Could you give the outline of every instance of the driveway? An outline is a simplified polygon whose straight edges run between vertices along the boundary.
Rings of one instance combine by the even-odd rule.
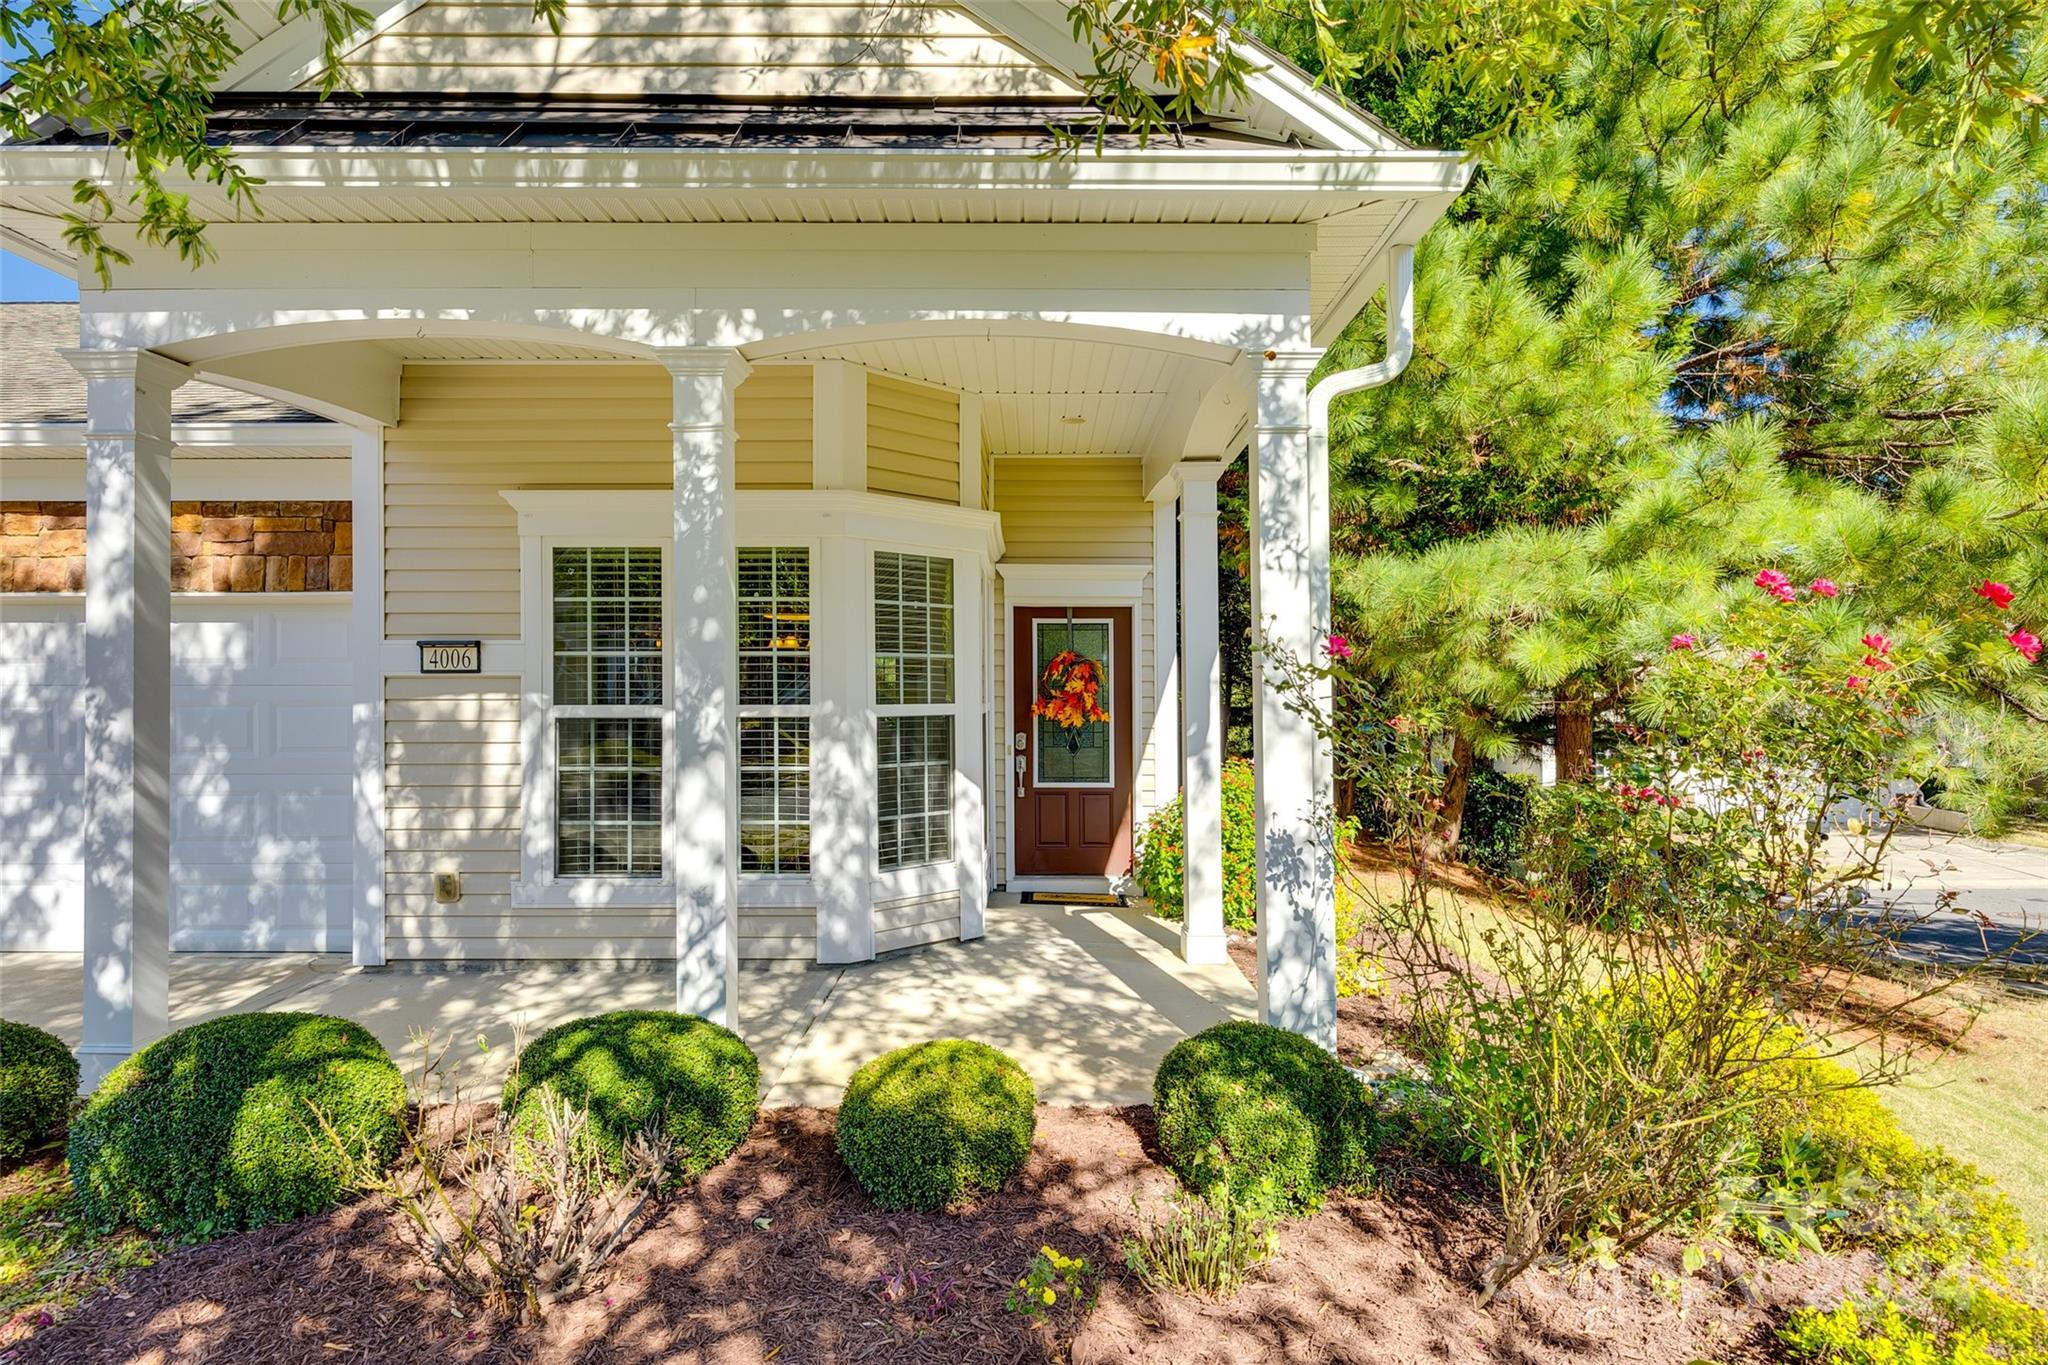
[[[2014,965],[2036,973],[2048,968],[2048,849],[1916,831],[1895,836],[1885,862],[1885,878],[1871,890],[1895,915],[1918,918],[1901,936],[1901,951],[1922,960],[1961,964],[2010,955]]]
[[[1153,1072],[1167,1049],[1188,1034],[1255,1010],[1254,991],[1235,966],[1191,967],[1178,958],[1173,928],[1136,911],[1084,907],[992,905],[984,940],[941,944],[850,967],[742,966],[739,1029],[761,1059],[766,1105],[835,1105],[854,1069],[885,1050],[941,1036],[981,1039],[1010,1053],[1036,1081],[1042,1102],[1109,1106],[1148,1100]],[[172,964],[172,1016],[178,1026],[232,1011],[313,1010],[357,1019],[408,1066],[413,1033],[427,1027],[448,1041],[480,1095],[494,1095],[510,1063],[515,1032],[530,1036],[565,1020],[619,1008],[667,1008],[674,997],[669,964],[536,963],[419,965],[360,971],[340,957],[177,954]],[[76,1045],[80,1027],[80,961],[74,954],[0,954],[0,1016],[43,1026]]]

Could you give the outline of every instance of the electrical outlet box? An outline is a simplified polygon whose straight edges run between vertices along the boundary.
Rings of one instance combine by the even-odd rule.
[[[455,871],[439,871],[434,874],[434,896],[437,904],[452,904],[458,902],[462,897],[460,873]]]

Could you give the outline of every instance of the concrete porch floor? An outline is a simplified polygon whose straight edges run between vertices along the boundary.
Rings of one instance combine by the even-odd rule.
[[[1175,928],[1132,909],[996,904],[988,912],[986,938],[972,943],[948,942],[850,967],[744,965],[740,974],[740,1031],[761,1060],[766,1105],[835,1105],[854,1070],[883,1051],[937,1037],[966,1037],[990,1043],[1015,1057],[1038,1086],[1041,1102],[1099,1106],[1145,1101],[1159,1060],[1175,1041],[1227,1018],[1252,1016],[1255,993],[1235,966],[1192,967],[1178,957]],[[669,964],[537,963],[403,966],[358,972],[344,958],[319,955],[177,954],[172,959],[171,1012],[178,1027],[225,1013],[277,1009],[335,1014],[361,1021],[410,1071],[412,1031],[425,1027],[453,1040],[474,1094],[493,1096],[510,1062],[515,1029],[530,1037],[562,1021],[615,1009],[668,1007],[673,999]],[[69,954],[0,954],[0,1016],[51,1030],[75,1046],[80,1030],[80,961]]]

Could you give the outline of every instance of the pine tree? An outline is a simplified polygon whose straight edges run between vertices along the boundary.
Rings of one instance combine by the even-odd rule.
[[[1590,772],[1593,716],[1624,704],[1641,659],[1768,563],[1855,585],[1855,608],[1873,620],[1918,619],[1935,631],[1959,587],[1988,577],[2020,589],[2011,625],[2040,631],[2047,616],[2048,392],[2040,327],[2048,309],[2048,223],[2041,151],[2015,136],[1988,139],[1958,163],[1886,123],[1826,55],[1839,45],[1838,14],[1810,0],[1742,0],[1707,6],[1686,26],[1616,21],[1584,42],[1545,122],[1489,147],[1459,213],[1419,253],[1417,359],[1398,382],[1340,405],[1332,437],[1341,620],[1369,673],[1391,694],[1431,688],[1460,702],[1473,749],[1482,752],[1534,717],[1549,717],[1567,777]],[[2042,677],[2016,654],[1979,660],[1979,688],[1931,726],[1954,781],[1974,773],[1986,813],[2010,812],[2041,753]],[[1363,317],[1334,352],[1331,365],[1374,359],[1381,322]],[[1381,112],[1415,112],[1406,95]]]

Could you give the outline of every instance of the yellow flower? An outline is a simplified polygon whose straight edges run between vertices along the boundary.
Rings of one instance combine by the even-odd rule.
[[[1050,1305],[1054,1303],[1056,1299],[1056,1294],[1053,1288],[1048,1287],[1043,1290],[1043,1300],[1046,1304]]]

